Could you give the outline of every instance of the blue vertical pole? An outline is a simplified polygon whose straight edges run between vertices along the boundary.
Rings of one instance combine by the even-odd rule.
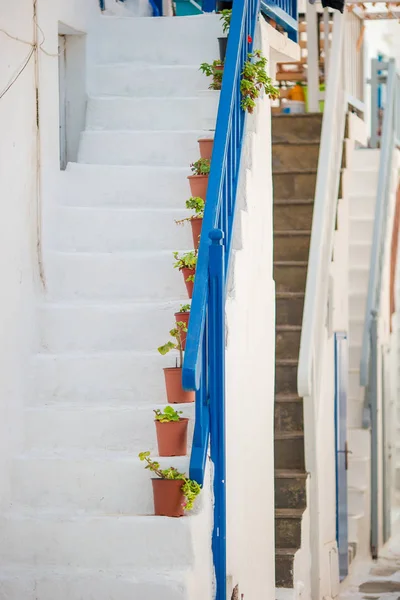
[[[225,285],[223,231],[214,228],[209,235],[211,242],[209,253],[209,275],[210,279],[208,324],[209,328],[209,379],[210,401],[210,428],[211,432],[210,441],[211,459],[214,466],[214,526],[212,543],[216,582],[216,600],[226,600],[226,467],[225,444]]]

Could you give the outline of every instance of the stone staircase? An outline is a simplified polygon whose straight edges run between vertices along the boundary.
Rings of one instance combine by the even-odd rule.
[[[272,125],[273,141],[274,227],[274,277],[276,285],[276,355],[275,378],[275,512],[276,588],[293,588],[293,557],[301,545],[301,530],[302,516],[306,506],[306,479],[304,449],[303,403],[297,394],[297,371],[309,247],[312,223],[313,205],[322,118],[320,114],[274,116]]]
[[[32,363],[32,395],[24,413],[24,437],[21,451],[12,464],[12,503],[0,516],[0,598],[10,600],[78,600],[83,598],[155,600],[203,600],[212,596],[211,528],[211,494],[206,482],[194,514],[178,519],[154,516],[150,475],[138,458],[138,451],[157,453],[153,409],[166,407],[163,367],[174,366],[175,357],[160,357],[156,348],[167,341],[177,307],[188,300],[183,278],[173,266],[173,250],[184,251],[193,248],[190,227],[177,227],[175,220],[188,216],[184,202],[190,195],[189,185],[190,163],[199,158],[197,139],[215,125],[218,94],[207,94],[207,80],[199,71],[199,64],[218,55],[219,20],[215,15],[175,19],[99,17],[99,24],[88,35],[88,101],[86,127],[81,136],[78,161],[59,174],[59,185],[45,219],[46,246],[44,250],[47,290],[38,311],[39,342]],[[159,459],[164,468],[172,465],[187,473],[189,456]],[[177,405],[192,422],[188,440],[192,439],[194,405]]]

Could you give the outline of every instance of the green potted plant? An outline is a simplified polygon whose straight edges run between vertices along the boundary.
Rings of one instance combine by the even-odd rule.
[[[215,60],[211,63],[202,63],[200,66],[200,70],[208,77],[212,77],[212,81],[210,84],[208,89],[217,91],[221,90],[224,66],[223,62],[220,60]]]
[[[173,407],[168,406],[162,411],[158,409],[154,410],[156,431],[159,456],[165,457],[168,456],[185,456],[187,453],[187,440],[188,418],[181,418],[182,411],[175,411]]]
[[[248,59],[245,63],[241,76],[240,89],[242,99],[241,102],[241,108],[245,111],[252,113],[256,105],[255,100],[259,97],[262,90],[272,99],[276,99],[279,95],[279,90],[272,85],[272,79],[267,75],[266,70],[267,59],[262,54],[261,50],[256,50],[248,55]]]
[[[218,38],[220,58],[221,62],[225,62],[226,51],[231,19],[232,13],[232,9],[224,8],[226,9],[221,10],[220,15],[220,20],[222,23],[222,27],[225,37],[220,37]]]
[[[160,464],[150,459],[150,452],[147,451],[139,453],[139,459],[147,463],[145,468],[154,473],[157,477],[152,479],[155,515],[159,516],[180,517],[184,515],[184,511],[192,510],[195,501],[201,490],[200,484],[188,478],[185,474],[181,473],[175,468],[161,469]]]
[[[186,208],[194,211],[194,214],[189,217],[176,221],[177,224],[183,224],[186,222],[190,222],[192,230],[192,234],[194,246],[196,251],[197,251],[199,244],[204,213],[204,207],[205,203],[203,199],[199,197],[192,197],[186,201]]]
[[[195,272],[197,261],[197,253],[194,249],[193,251],[188,252],[181,255],[180,256],[178,252],[174,252],[173,255],[175,260],[174,267],[178,269],[182,272],[184,279],[189,298],[192,298],[194,284]]]
[[[186,327],[186,331],[181,331],[181,339],[182,349],[185,350],[187,333],[189,321],[191,305],[189,304],[184,304],[180,306],[179,311],[175,313],[176,323],[183,322]]]
[[[198,141],[200,153],[201,158],[209,160],[211,160],[212,153],[214,140],[213,138],[199,138]]]
[[[192,197],[199,197],[204,200],[206,199],[206,195],[208,183],[208,179],[210,170],[210,160],[208,159],[201,158],[190,165],[192,173],[192,175],[188,176],[189,181],[191,190]]]
[[[170,335],[173,339],[158,348],[158,352],[163,356],[167,354],[172,350],[178,350],[178,355],[175,367],[164,368],[164,374],[168,404],[192,403],[195,399],[195,393],[192,391],[185,391],[182,386],[182,373],[183,357],[182,334],[187,332],[187,328],[184,322],[176,322],[176,327],[170,330]]]

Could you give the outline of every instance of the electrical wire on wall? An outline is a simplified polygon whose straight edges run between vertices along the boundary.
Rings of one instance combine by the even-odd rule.
[[[40,159],[41,155],[40,132],[39,105],[39,50],[50,57],[58,57],[58,53],[50,53],[42,46],[45,42],[45,36],[43,31],[38,22],[37,7],[38,0],[33,0],[32,10],[33,32],[33,41],[31,42],[21,39],[0,28],[0,33],[19,43],[30,46],[30,49],[25,58],[7,83],[4,88],[0,90],[0,100],[7,94],[28,66],[32,58],[34,59],[35,99],[36,129],[36,248],[39,271],[39,276],[44,289],[46,288],[42,254],[42,237],[41,184],[41,176]],[[38,31],[41,35],[41,42],[38,41]]]

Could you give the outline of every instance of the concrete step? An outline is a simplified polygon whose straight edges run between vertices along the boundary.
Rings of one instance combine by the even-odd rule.
[[[350,398],[348,402],[347,417],[347,426],[354,429],[362,427],[364,411],[364,404],[362,399],[356,400]]]
[[[355,242],[351,241],[349,247],[349,261],[350,265],[354,265],[356,267],[369,268],[371,256],[371,242]]]
[[[190,570],[168,570],[168,576],[163,572],[152,571],[145,568],[141,570],[136,568],[122,569],[81,569],[55,566],[43,567],[9,566],[3,564],[0,576],[0,587],[2,598],[9,600],[60,600],[65,597],[69,600],[81,600],[85,598],[96,598],[96,600],[108,600],[113,597],[122,600],[131,600],[135,598],[142,600],[152,600],[157,597],[166,600],[188,600],[193,597],[194,582]]]
[[[83,354],[79,352],[64,354],[39,354],[34,357],[32,363],[32,393],[29,398],[32,406],[52,405],[61,403],[68,404],[102,406],[135,406],[147,404],[151,406],[166,403],[166,395],[163,368],[175,366],[175,356],[161,356],[156,350],[152,352],[124,352]]]
[[[360,386],[360,375],[359,368],[355,369],[349,369],[349,380],[348,378],[349,386],[349,399],[356,401],[362,401],[364,397],[365,390],[366,389]]]
[[[366,305],[366,293],[362,292],[354,292],[349,295],[349,315],[350,319],[357,318],[361,315],[365,315]]]
[[[370,487],[370,472],[371,464],[369,458],[357,458],[350,455],[349,457],[348,480],[348,486],[362,489]]]
[[[365,514],[365,505],[366,491],[364,488],[360,488],[352,487],[348,486],[348,514]]]
[[[352,458],[360,458],[362,459],[370,457],[370,453],[371,435],[369,430],[360,428],[352,429],[348,428],[348,440],[349,448],[352,452]]]
[[[376,195],[378,177],[378,173],[375,171],[362,170],[348,169],[344,169],[343,176],[343,185],[344,189],[348,190],[351,195],[355,193],[359,196],[370,196],[371,194]]]
[[[93,451],[87,455],[80,451],[69,450],[62,453],[40,453],[34,451],[13,461],[11,480],[14,509],[28,507],[30,511],[41,510],[55,512],[66,512],[71,515],[79,513],[95,515],[154,515],[154,509],[151,474],[134,454],[103,453]],[[189,465],[189,457],[157,457],[163,469],[174,465],[180,472],[188,473]],[[141,450],[147,450],[148,446],[144,440]]]
[[[277,293],[297,292],[304,293],[305,289],[307,273],[307,261],[274,261],[274,277],[276,285],[276,289]]]
[[[217,38],[222,35],[222,26],[218,16],[214,14],[205,14],[193,16],[176,18],[172,17],[165,17],[161,19],[145,18],[136,19],[132,18],[102,18],[89,40],[90,44],[89,50],[91,55],[98,64],[128,62],[145,65],[150,64],[167,64],[194,65],[198,66],[203,62],[212,62],[218,55],[218,43]],[[159,40],[168,40],[168,44],[162,44]]]
[[[316,169],[313,170],[292,172],[273,172],[273,181],[274,199],[314,199],[316,176]]]
[[[280,325],[276,327],[276,345],[275,354],[277,359],[298,359],[299,354],[301,331],[301,326]]]
[[[70,206],[111,208],[122,207],[155,209],[153,208],[174,209],[182,209],[185,205],[185,200],[190,197],[190,190],[187,178],[190,173],[189,163],[184,168],[168,167],[101,165],[90,165],[74,163],[69,163],[66,171],[60,173],[60,180],[59,184],[54,192],[55,198],[61,204]]]
[[[361,315],[356,321],[356,319],[352,319],[349,324],[349,333],[348,337],[349,341],[349,347],[358,347],[362,345],[363,338],[364,324],[364,319]]]
[[[320,113],[316,114],[307,113],[303,115],[275,115],[272,119],[272,137],[273,143],[284,142],[319,142],[321,133],[322,121],[322,116]]]
[[[352,244],[361,244],[370,245],[372,242],[373,231],[373,227],[374,221],[371,219],[363,217],[364,218],[351,218],[349,222],[349,233],[351,242],[350,249]]]
[[[129,568],[141,569],[150,566],[167,570],[184,569],[193,565],[199,541],[209,537],[210,531],[208,520],[204,514],[178,519],[150,516],[96,516],[82,515],[71,517],[44,513],[33,516],[19,515],[3,515],[0,519],[0,530],[3,543],[0,548],[0,559],[2,564],[31,565],[43,564],[49,566],[54,566],[104,569]],[[174,539],[174,551],[170,552],[172,539]]]
[[[286,200],[274,200],[273,210],[274,212],[274,232],[289,230],[311,231],[312,226],[313,208],[313,200],[300,200],[296,201]]]
[[[352,344],[349,348],[349,368],[355,369],[359,369],[360,367],[361,353],[362,347],[361,349],[361,344]]]
[[[274,451],[275,455],[275,470],[296,470],[305,471],[304,445],[304,434],[302,431],[298,432],[283,432],[275,431]]]
[[[174,326],[175,320],[174,313],[179,310],[180,302],[172,302],[125,304],[114,305],[44,304],[38,308],[38,318],[40,334],[40,351],[44,353],[68,353],[75,352],[90,353],[134,351],[156,351],[158,347],[168,340],[170,329]]]
[[[289,359],[277,359],[275,365],[275,394],[284,394],[297,395],[297,378],[298,360]]]
[[[199,69],[200,63],[192,65],[166,65],[162,64],[148,65],[140,65],[129,63],[121,63],[123,64],[99,65],[91,68],[88,75],[88,88],[91,96],[131,97],[142,98],[160,98],[169,97],[173,98],[190,97],[200,92],[206,93],[219,99],[220,92],[208,90],[209,81]]]
[[[143,165],[181,167],[188,166],[199,157],[198,139],[205,136],[207,132],[201,130],[181,131],[162,131],[148,130],[146,131],[86,131],[81,134],[78,157],[78,162],[86,164],[125,165]]]
[[[277,395],[275,398],[275,406],[274,404],[275,412],[275,432],[294,432],[303,431],[304,427],[303,410],[303,400],[297,396],[291,395]]]
[[[311,231],[278,231],[274,230],[274,261],[308,261]]]
[[[357,294],[361,293],[366,294],[368,288],[369,274],[369,268],[365,267],[355,266],[356,265],[350,267],[349,274],[349,290],[350,294]]]
[[[284,508],[288,509],[292,508],[305,509],[307,500],[306,495],[306,485],[307,475],[304,471],[286,470],[275,470],[275,504],[276,508]]]
[[[293,588],[294,581],[293,580],[293,569],[294,557],[297,551],[297,548],[290,549],[288,548],[277,548],[275,551],[275,584],[277,588]]]
[[[304,293],[292,293],[278,293],[276,296],[276,321],[277,325],[288,325],[301,326],[302,320],[304,300]]]
[[[353,160],[353,169],[361,171],[378,171],[379,167],[379,163],[380,151],[379,149],[359,148],[354,151]]]
[[[282,548],[290,549],[294,548],[300,548],[301,544],[301,525],[303,509],[275,509],[275,548]]]
[[[207,95],[183,98],[175,97],[132,98],[122,97],[91,97],[88,102],[86,117],[86,130],[168,130],[215,129],[219,98],[218,95],[207,94]]]
[[[162,252],[88,253],[73,253],[47,252],[47,268],[48,296],[50,300],[76,301],[80,300],[109,301],[113,302],[146,300],[163,301],[171,299],[186,300],[187,294],[183,276],[178,270],[173,268],[174,261],[171,251]]]
[[[376,194],[370,192],[369,194],[349,194],[349,215],[351,219],[356,219],[361,218],[372,219],[374,218],[376,198]]]
[[[175,248],[190,248],[193,244],[191,228],[191,223],[177,224],[176,221],[190,216],[193,212],[185,210],[183,202],[181,209],[164,209],[160,208],[152,209],[57,207],[54,217],[56,225],[48,235],[50,249],[67,252],[120,252],[168,250],[172,253]]]
[[[316,143],[311,143],[307,142],[299,143],[274,143],[272,149],[272,164],[274,173],[281,172],[287,172],[316,169],[318,164],[319,150],[319,141]]]
[[[157,409],[164,410],[165,404],[159,405],[148,403],[141,406],[81,406],[76,403],[68,405],[57,404],[26,408],[24,415],[24,445],[26,452],[33,451],[63,453],[80,451],[104,453],[130,453],[133,458],[144,448],[154,455],[158,454],[153,410]],[[188,448],[190,453],[194,421],[194,403],[192,404],[174,405],[175,410],[182,412],[182,416],[190,419],[188,433]],[[126,455],[122,460],[130,457]]]
[[[348,515],[348,540],[349,544],[358,544],[360,539],[360,530],[364,523],[363,519],[364,515],[362,514],[358,514],[354,515]]]

